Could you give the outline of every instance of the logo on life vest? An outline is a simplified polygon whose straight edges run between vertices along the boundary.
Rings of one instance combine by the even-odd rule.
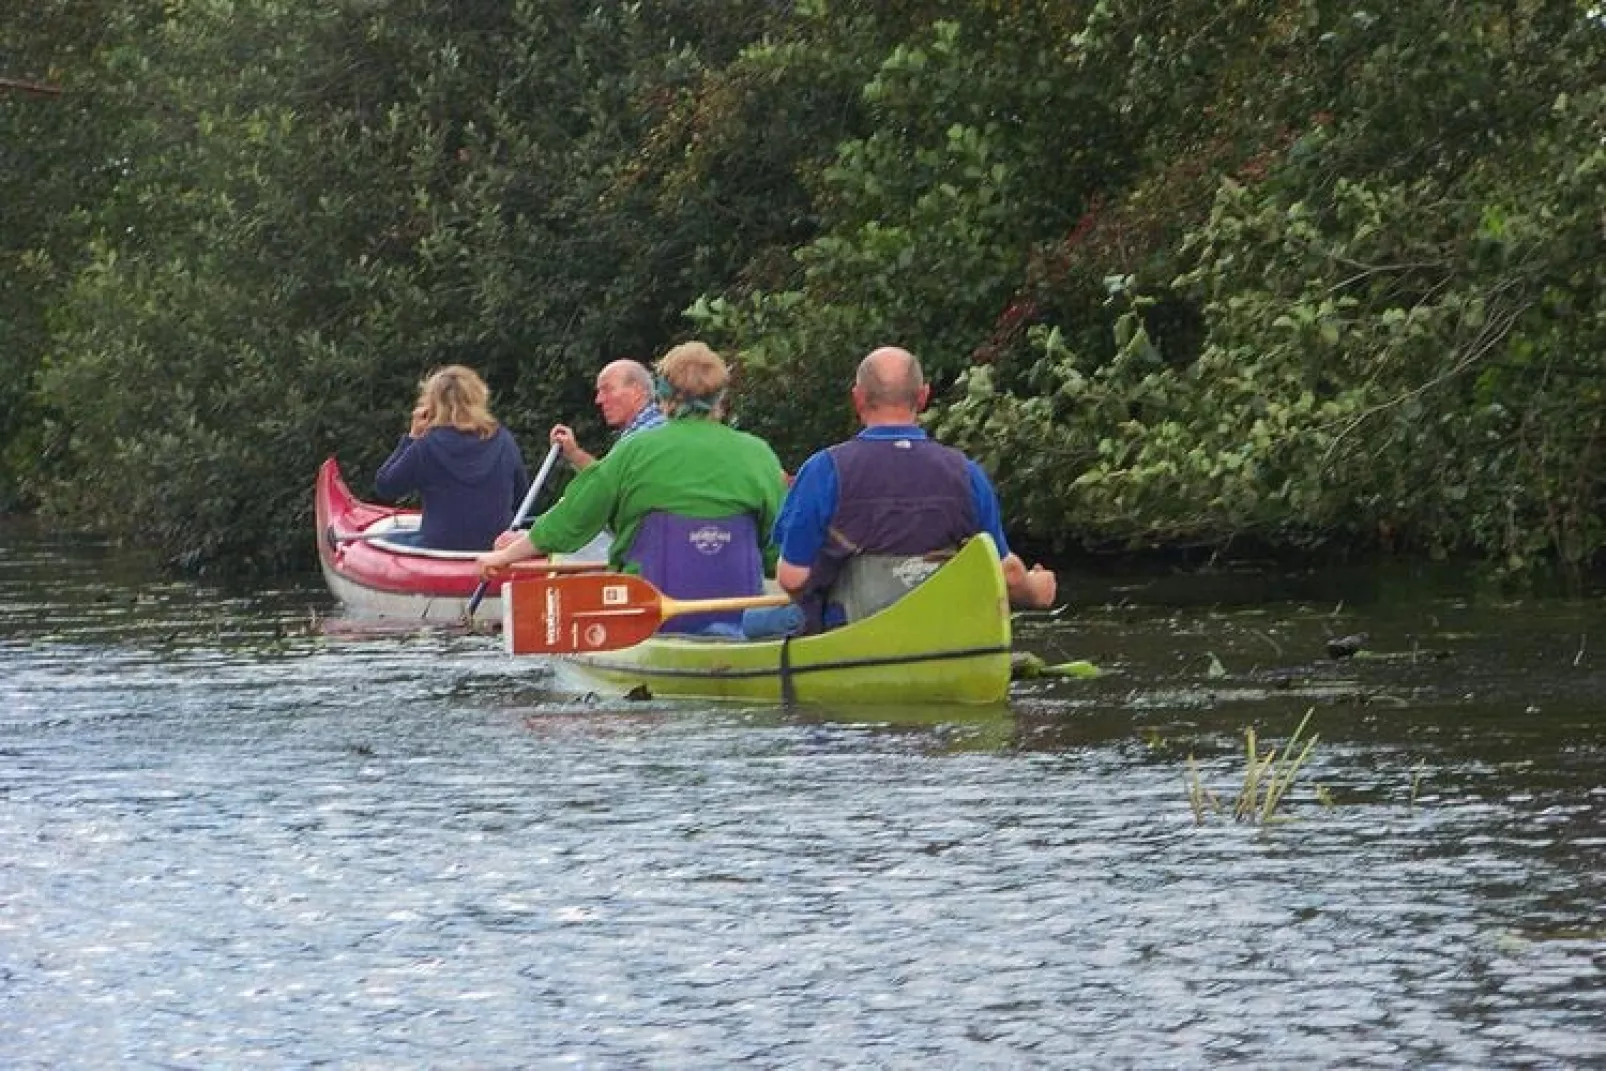
[[[916,557],[911,557],[898,562],[892,569],[893,574],[905,589],[911,589],[923,582],[938,568],[939,563]]]
[[[594,623],[587,627],[584,634],[585,646],[592,648],[602,647],[607,638],[607,630],[603,625]]]
[[[727,529],[712,525],[708,525],[692,530],[688,535],[688,540],[696,550],[705,555],[713,555],[721,552],[732,540],[732,533]]]

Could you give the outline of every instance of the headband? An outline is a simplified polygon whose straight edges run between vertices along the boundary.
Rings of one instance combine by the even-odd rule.
[[[660,374],[654,374],[654,393],[660,403],[674,402],[677,412],[695,412],[712,413],[723,397],[724,390],[717,391],[709,397],[690,397],[677,391],[669,381]]]

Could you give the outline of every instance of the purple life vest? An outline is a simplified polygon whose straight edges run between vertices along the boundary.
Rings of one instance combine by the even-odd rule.
[[[642,576],[666,595],[682,600],[759,595],[763,589],[763,563],[755,519],[748,514],[711,519],[690,518],[653,510],[641,522],[626,557],[637,565]],[[665,620],[660,632],[697,633],[716,623],[739,626],[741,611],[681,615]]]
[[[925,438],[868,439],[856,438],[828,449],[838,477],[838,502],[819,556],[811,566],[809,582],[802,601],[809,632],[818,630],[826,601],[846,562],[855,555],[914,556],[953,550],[979,530],[967,458],[960,451]]]

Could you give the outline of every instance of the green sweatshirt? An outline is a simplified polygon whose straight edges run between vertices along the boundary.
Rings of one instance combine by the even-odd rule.
[[[530,541],[543,553],[569,553],[579,549],[606,527],[615,533],[610,554],[610,566],[620,570],[645,514],[657,510],[694,518],[714,518],[746,513],[755,515],[767,570],[773,574],[777,551],[771,542],[772,529],[786,490],[782,467],[773,450],[762,439],[693,414],[672,419],[667,425],[629,435],[616,443],[604,458],[579,472],[559,502],[535,521],[529,532]]]

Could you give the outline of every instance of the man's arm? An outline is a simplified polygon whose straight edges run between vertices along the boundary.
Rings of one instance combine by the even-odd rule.
[[[762,472],[762,497],[757,516],[757,524],[761,551],[766,575],[774,575],[779,560],[779,547],[775,540],[776,528],[788,491],[788,484],[780,461],[768,444],[754,437],[761,450],[761,456],[757,462]]]
[[[541,553],[523,532],[507,532],[497,537],[495,550],[489,553],[480,555],[477,559],[478,572],[482,579],[491,579],[492,575],[514,562],[537,556]]]
[[[810,574],[810,568],[806,566],[799,566],[782,559],[777,563],[776,574],[776,579],[781,588],[789,594],[796,596],[803,590]]]
[[[1038,565],[1027,568],[1022,560],[1010,550],[1002,526],[1001,510],[994,490],[984,471],[973,461],[969,461],[972,491],[980,528],[991,536],[999,551],[1010,603],[1015,607],[1025,609],[1046,609],[1052,606],[1057,594],[1057,579],[1054,573]]]
[[[773,530],[772,542],[780,549],[775,578],[783,590],[796,595],[805,586],[812,565],[824,544],[829,524],[836,508],[838,493],[837,474],[829,453],[822,451],[809,458],[799,470],[783,502]]]
[[[549,431],[549,442],[553,445],[557,445],[566,461],[576,470],[583,470],[595,462],[596,458],[579,446],[578,442],[571,428],[567,425],[557,424]]]
[[[1057,576],[1039,564],[1028,569],[1017,555],[1010,553],[1001,561],[1011,606],[1024,609],[1047,609],[1052,607],[1057,594]]]
[[[607,526],[620,494],[620,466],[613,461],[622,454],[616,449],[606,457],[587,467],[570,482],[558,502],[536,519],[529,530],[530,541],[540,551],[546,553],[572,553],[584,546]]]

